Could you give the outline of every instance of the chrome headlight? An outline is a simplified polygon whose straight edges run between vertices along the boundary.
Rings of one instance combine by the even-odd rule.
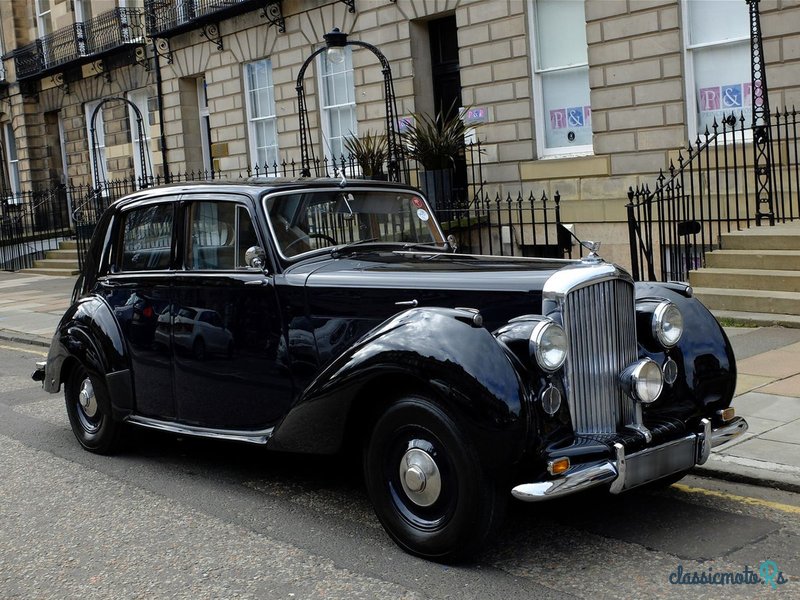
[[[669,348],[675,346],[682,336],[684,326],[682,314],[677,306],[673,303],[669,301],[664,301],[659,304],[653,313],[652,320],[652,331],[655,338],[664,346]]]
[[[566,359],[568,346],[565,332],[561,326],[551,320],[543,320],[537,324],[531,333],[529,344],[531,354],[542,369],[552,372],[558,370],[564,363]]]
[[[650,359],[643,359],[626,368],[620,375],[621,382],[626,392],[640,402],[647,404],[656,400],[662,391],[663,385],[663,375],[661,370],[656,362]]]

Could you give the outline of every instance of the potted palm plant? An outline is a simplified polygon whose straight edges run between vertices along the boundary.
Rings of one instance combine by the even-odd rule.
[[[464,137],[466,128],[455,105],[452,105],[446,113],[441,111],[432,116],[428,114],[413,114],[414,120],[408,124],[401,137],[407,156],[417,161],[425,169],[420,174],[420,186],[434,207],[438,204],[443,205],[452,201],[453,171],[458,157],[463,156],[465,146]]]
[[[388,146],[386,136],[368,131],[360,138],[352,134],[344,138],[343,143],[345,149],[349,154],[350,158],[356,162],[360,168],[363,176],[370,179],[386,179],[383,167],[387,158]]]

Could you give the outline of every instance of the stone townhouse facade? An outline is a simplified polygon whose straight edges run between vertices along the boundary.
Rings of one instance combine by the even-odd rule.
[[[100,179],[213,170],[236,177],[254,165],[300,159],[296,79],[300,67],[333,27],[379,48],[391,65],[400,117],[432,111],[452,103],[475,109],[481,123],[475,132],[483,145],[483,176],[490,190],[561,193],[563,221],[573,222],[580,238],[607,240],[606,257],[626,263],[625,192],[629,187],[649,181],[714,119],[728,110],[747,110],[751,96],[748,6],[742,0],[13,0],[0,4],[5,73],[0,103],[4,189],[11,192],[59,182],[88,183]],[[336,155],[347,132],[384,131],[383,77],[374,54],[350,45],[341,64],[327,63],[323,55],[311,64],[304,79],[312,141],[318,155]],[[775,108],[800,104],[800,0],[760,0],[760,10],[771,105]],[[90,120],[102,98],[127,98],[101,104],[93,128]],[[92,51],[93,37],[111,40]],[[96,151],[91,154],[90,132],[97,136]],[[75,56],[62,48],[77,42]],[[143,118],[140,132],[135,107]]]

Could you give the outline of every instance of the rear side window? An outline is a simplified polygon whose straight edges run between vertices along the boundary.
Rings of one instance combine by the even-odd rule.
[[[140,271],[165,270],[169,268],[171,263],[172,231],[174,213],[173,204],[158,204],[136,208],[126,212],[123,218],[122,237],[122,259],[119,263],[121,271]]]
[[[192,204],[189,211],[189,233],[185,263],[187,270],[230,270],[246,268],[245,253],[249,247],[258,245],[257,238],[250,215],[244,207],[231,202],[199,201]]]

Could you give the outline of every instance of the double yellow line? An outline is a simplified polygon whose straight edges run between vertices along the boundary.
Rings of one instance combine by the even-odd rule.
[[[680,483],[676,483],[670,486],[684,493],[697,494],[720,498],[749,505],[769,508],[780,511],[793,514],[800,514],[800,506],[797,506],[749,497],[732,494],[720,491],[693,487]]]

